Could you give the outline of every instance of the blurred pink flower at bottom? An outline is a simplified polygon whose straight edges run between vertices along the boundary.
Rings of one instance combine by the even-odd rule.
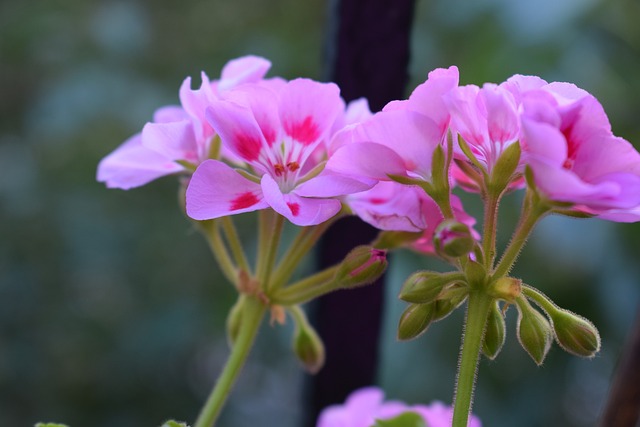
[[[428,405],[408,405],[399,401],[384,401],[384,393],[379,387],[366,387],[355,391],[350,394],[343,405],[332,405],[324,409],[320,415],[316,427],[371,427],[375,425],[376,420],[391,419],[407,411],[419,414],[425,422],[426,427],[450,427],[453,414],[453,408],[440,402],[436,401]],[[472,415],[468,427],[482,427],[479,419]]]

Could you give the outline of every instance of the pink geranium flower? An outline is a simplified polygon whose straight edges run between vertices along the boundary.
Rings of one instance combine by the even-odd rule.
[[[340,139],[339,147],[326,165],[328,169],[352,176],[383,181],[390,181],[389,175],[403,176],[426,181],[431,181],[431,164],[433,152],[445,139],[449,122],[449,115],[444,106],[442,95],[457,85],[458,77],[457,67],[446,69],[438,69],[431,72],[427,81],[417,88],[408,100],[392,102],[381,112],[355,126],[346,129],[336,137]]]
[[[248,172],[258,175],[252,180],[221,161],[208,160],[201,164],[193,175],[186,194],[187,215],[198,220],[209,219],[270,207],[298,226],[317,225],[335,215],[341,208],[341,202],[334,197],[368,189],[371,185],[334,173],[325,172],[317,175],[311,170],[314,165],[323,168],[311,154],[331,137],[334,121],[343,112],[344,104],[339,96],[339,89],[334,83],[324,84],[305,79],[297,79],[277,87],[266,87],[262,85],[245,85],[229,93],[226,99],[212,102],[206,113],[207,119],[220,136],[224,146],[249,166]]]
[[[212,81],[202,72],[202,86],[197,90],[191,90],[191,78],[186,78],[179,91],[181,105],[164,107],[156,111],[152,122],[147,123],[140,134],[135,135],[102,160],[98,166],[97,180],[105,183],[110,188],[128,189],[140,186],[165,175],[186,171],[208,158],[210,145],[215,132],[205,119],[205,109],[224,92],[243,83],[260,81],[270,67],[270,62],[263,58],[252,56],[246,56],[228,62],[222,71],[220,80]]]
[[[417,405],[411,406],[399,401],[384,401],[384,392],[376,387],[366,387],[355,391],[350,394],[343,405],[333,405],[324,409],[320,415],[316,427],[372,427],[377,420],[390,419],[408,411],[416,413],[422,417],[427,427],[450,427],[453,414],[452,408],[439,402],[434,402],[429,405]],[[472,415],[468,427],[481,427],[481,421]]]
[[[516,102],[511,94],[505,89],[494,84],[487,83],[481,88],[474,85],[461,86],[453,89],[443,97],[451,114],[451,129],[455,134],[459,134],[469,146],[476,159],[485,167],[487,172],[491,173],[493,167],[504,150],[510,145],[516,142],[519,136],[519,127]]]
[[[640,192],[640,155],[629,142],[612,134],[608,120],[600,103],[592,96],[572,86],[560,86],[564,93],[547,90],[529,91],[523,98],[524,112],[522,119],[523,134],[526,148],[526,163],[531,167],[537,188],[551,200],[575,204],[574,209],[594,214],[610,220],[629,222],[639,220]]]

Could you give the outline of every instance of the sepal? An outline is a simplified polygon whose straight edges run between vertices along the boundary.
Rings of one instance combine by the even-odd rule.
[[[404,283],[400,292],[399,297],[401,300],[412,303],[428,303],[434,301],[442,291],[445,286],[455,282],[464,280],[464,274],[457,272],[447,273],[443,273],[428,271],[419,271],[412,274]]]

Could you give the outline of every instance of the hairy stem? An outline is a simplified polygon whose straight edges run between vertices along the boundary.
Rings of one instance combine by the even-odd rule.
[[[474,290],[469,294],[466,318],[464,328],[464,334],[459,361],[456,388],[454,399],[454,411],[452,427],[467,427],[469,415],[472,407],[473,393],[476,380],[476,376],[486,323],[493,301],[483,290]]]
[[[239,333],[226,364],[193,427],[209,427],[213,426],[220,413],[225,402],[241,370],[245,363],[258,331],[262,320],[266,311],[266,307],[255,298],[251,297],[246,300],[243,308]]]

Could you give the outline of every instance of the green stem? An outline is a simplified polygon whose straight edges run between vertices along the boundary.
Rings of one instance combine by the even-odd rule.
[[[258,225],[259,229],[258,234],[258,243],[256,267],[256,276],[259,280],[264,277],[264,272],[266,268],[268,248],[269,244],[270,234],[274,218],[274,215],[279,215],[270,209],[260,210]]]
[[[193,427],[209,427],[213,426],[220,413],[223,406],[241,370],[245,363],[258,331],[262,320],[266,311],[266,307],[255,298],[251,297],[246,299],[243,309],[239,334],[234,344],[232,351],[226,364]]]
[[[538,290],[526,285],[522,285],[522,293],[528,298],[534,301],[541,308],[548,313],[553,313],[558,311],[558,308],[548,297]]]
[[[283,256],[273,275],[272,282],[273,288],[276,289],[286,284],[304,257],[314,246],[327,229],[341,216],[336,214],[336,216],[316,226],[305,227],[301,230]]]
[[[270,281],[272,275],[271,275],[276,259],[278,248],[282,233],[285,218],[277,213],[275,218],[274,218],[272,230],[269,234],[269,240],[268,245],[265,246],[267,252],[264,256],[265,262],[263,273],[259,278],[264,290],[268,295],[273,287]]]
[[[457,382],[454,403],[453,427],[467,427],[468,419],[472,405],[472,401],[480,352],[487,320],[493,301],[483,290],[474,290],[469,294],[467,311],[464,329],[464,334],[458,368]]]
[[[548,207],[533,200],[534,196],[527,195],[526,197],[522,215],[520,221],[508,246],[502,256],[492,276],[496,278],[505,276],[511,269],[527,240],[531,232],[539,220],[551,210]]]
[[[237,286],[237,279],[236,268],[222,239],[219,233],[218,225],[216,220],[209,220],[207,221],[202,221],[200,224],[217,263],[226,279],[235,286]]]
[[[483,240],[482,240],[484,256],[484,264],[487,271],[490,271],[493,265],[495,259],[496,245],[497,229],[498,209],[501,195],[487,190],[485,200],[485,206],[483,232]]]
[[[235,226],[233,220],[230,216],[226,216],[221,218],[223,230],[232,253],[238,267],[250,274],[251,274],[250,268],[239,237]]]
[[[340,265],[338,265],[326,269],[309,277],[299,281],[276,293],[271,298],[271,302],[274,304],[284,305],[288,306],[303,303],[326,293],[336,288],[333,278]]]

